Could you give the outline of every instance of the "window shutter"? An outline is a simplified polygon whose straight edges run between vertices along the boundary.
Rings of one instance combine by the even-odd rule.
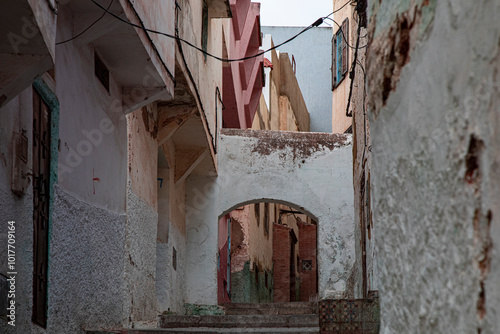
[[[336,42],[337,38],[335,33],[332,38],[332,53],[331,72],[332,84],[331,88],[333,92],[334,89],[337,81],[336,75],[337,71],[336,61],[337,62],[336,56],[337,50],[337,46]]]
[[[349,27],[348,20],[347,18],[343,21],[342,26],[342,32],[344,35],[342,46],[342,74],[344,75],[347,73],[348,69],[348,47],[347,43],[349,42]]]

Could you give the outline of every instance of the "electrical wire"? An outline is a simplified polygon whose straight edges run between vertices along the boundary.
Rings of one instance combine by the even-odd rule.
[[[335,10],[331,13],[324,18],[329,18],[330,16],[343,9],[344,7],[353,2],[353,0],[351,0],[347,2],[339,8]]]
[[[109,10],[109,7],[105,8],[97,2],[95,0],[91,0],[95,5],[99,7],[104,11],[117,19],[122,22],[129,25],[142,30],[160,35],[177,40],[178,41],[184,43],[193,48],[201,52],[205,55],[214,59],[224,62],[233,62],[242,61],[255,58],[265,54],[267,52],[271,51],[280,47],[281,46],[290,42],[305,32],[315,27],[319,26],[323,22],[325,18],[320,18],[310,25],[295,35],[285,41],[266,50],[258,53],[254,55],[236,59],[227,59],[216,56],[211,54],[188,41],[176,36],[166,33],[144,27],[137,25],[126,20],[117,15]]]
[[[344,33],[342,29],[341,25],[340,25],[334,20],[328,17],[324,17],[323,19],[327,19],[330,20],[335,23],[338,27],[343,37],[344,41],[349,48],[353,49],[357,48],[352,46],[351,46],[347,40],[347,38]],[[368,43],[362,46],[359,46],[358,49],[366,48],[368,45]]]
[[[346,112],[346,117],[352,117],[352,111],[349,115],[349,110],[352,94],[355,75],[355,68],[357,60],[359,42],[360,38],[361,25],[358,24],[357,34],[356,47],[355,49],[353,62],[351,66],[351,70],[349,74],[350,80],[351,78],[349,94],[347,103]]]
[[[57,9],[58,5],[58,1],[57,0],[55,1],[55,5],[52,4],[50,0],[46,0],[48,6],[51,11],[56,15],[58,14],[58,10]]]
[[[103,18],[107,13],[114,1],[115,0],[111,0],[111,1],[106,10],[103,14],[90,25],[85,29],[78,34],[66,40],[59,42],[56,43],[56,45],[60,45],[71,41],[79,37],[89,30],[91,28]]]

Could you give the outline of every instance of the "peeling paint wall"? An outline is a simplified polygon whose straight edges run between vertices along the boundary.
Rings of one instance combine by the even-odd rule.
[[[265,199],[293,205],[304,210],[318,221],[318,248],[319,294],[321,299],[333,294],[354,295],[353,286],[349,285],[348,279],[352,272],[355,258],[354,247],[353,203],[352,174],[351,136],[347,135],[319,134],[282,132],[268,132],[224,130],[221,140],[222,144],[219,160],[220,172],[227,180],[220,192],[219,208],[226,210],[247,202],[259,202]],[[247,190],[243,192],[228,185],[238,184]],[[324,182],[325,178],[332,182]]]
[[[274,214],[274,205],[267,203],[258,203],[251,205],[246,205],[240,208],[235,209],[229,214],[231,218],[231,302],[270,302],[272,299],[270,292],[270,285],[263,284],[267,273],[267,277],[272,276],[273,265],[272,256],[273,252],[272,233],[272,226]],[[266,232],[264,220],[265,220],[266,206],[268,207],[268,228]],[[255,209],[257,205],[260,209]]]
[[[186,264],[186,303],[213,305],[217,303],[217,279],[218,217],[240,206],[269,200],[301,209],[318,221],[318,247],[319,295],[320,299],[336,296],[355,296],[354,288],[357,278],[354,264],[355,260],[352,173],[352,158],[351,135],[344,135],[291,132],[236,130],[223,129],[220,140],[219,162],[219,174],[217,178],[193,175],[189,176],[186,183],[186,222],[188,246]],[[244,193],[235,184],[245,188]]]
[[[128,159],[127,216],[125,232],[124,267],[125,284],[124,291],[124,313],[126,325],[131,327],[139,325],[151,327],[156,327],[159,306],[156,297],[156,241],[158,221],[157,200],[157,163],[158,152],[155,128],[152,124],[156,124],[157,114],[155,108],[146,107],[127,115]]]
[[[48,319],[46,331],[31,322],[33,290],[33,190],[31,182],[22,196],[18,197],[11,192],[10,178],[12,165],[12,132],[20,132],[24,129],[28,138],[28,166],[24,173],[30,173],[32,164],[32,144],[33,112],[32,87],[29,87],[0,110],[1,138],[0,165],[3,170],[0,174],[2,198],[1,216],[7,220],[1,223],[5,228],[8,219],[14,219],[18,227],[17,257],[18,269],[16,327],[11,327],[0,321],[0,332],[53,333],[68,331],[78,333],[83,329],[96,326],[113,327],[123,325],[123,251],[125,216],[126,172],[126,123],[120,118],[121,108],[111,111],[108,107],[116,100],[121,101],[121,90],[111,74],[110,79],[110,92],[105,91],[95,76],[93,70],[93,48],[89,45],[77,47],[70,43],[58,47],[56,55],[57,69],[54,80],[46,75],[42,76],[45,84],[58,101],[60,118],[51,130],[58,129],[60,141],[54,144],[52,153],[57,152],[58,172],[53,175],[57,183],[52,197],[51,222],[49,234],[48,303]],[[71,30],[67,10],[61,10],[58,15],[59,33]]]
[[[500,325],[500,179],[498,171],[500,164],[500,107],[499,92],[500,48],[499,3],[495,1],[383,1],[371,4],[370,38],[371,42],[368,58],[368,78],[372,151],[372,201],[374,223],[377,227],[377,241],[381,320],[381,333],[498,333]]]
[[[158,229],[156,239],[156,291],[160,307],[160,312],[168,311],[178,314],[184,314],[185,286],[186,245],[186,236],[184,220],[178,223],[172,219],[171,211],[182,211],[185,209],[184,204],[185,197],[184,192],[176,192],[176,188],[173,180],[173,172],[168,168],[158,168],[158,187]]]

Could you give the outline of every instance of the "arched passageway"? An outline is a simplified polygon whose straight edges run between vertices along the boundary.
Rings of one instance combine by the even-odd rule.
[[[218,220],[227,213],[245,204],[270,201],[292,206],[309,215],[317,222],[317,238],[318,290],[320,299],[335,296],[358,297],[359,283],[356,276],[352,173],[352,151],[350,135],[268,131],[236,130],[223,129],[219,139],[218,162],[218,177],[196,176],[189,177],[186,189],[187,206],[186,215],[188,245],[186,269],[187,303],[217,304],[217,270],[219,237],[218,232]]]
[[[317,280],[317,224],[316,220],[302,211],[298,210],[296,206],[281,204],[271,200],[267,200],[259,203],[244,204],[219,217],[218,254],[218,304],[239,303],[301,302],[316,301],[318,297]]]

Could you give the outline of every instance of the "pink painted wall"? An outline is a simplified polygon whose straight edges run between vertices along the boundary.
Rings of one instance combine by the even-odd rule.
[[[237,62],[233,62],[223,68],[223,96],[225,108],[223,115],[224,127],[245,129],[250,128],[258,105],[263,85],[263,56],[261,56]],[[257,54],[262,43],[261,39],[260,24],[260,4],[251,2],[248,0],[230,0],[231,8],[233,14],[232,23],[232,28],[230,38],[229,58],[233,59],[237,59],[250,56]]]

